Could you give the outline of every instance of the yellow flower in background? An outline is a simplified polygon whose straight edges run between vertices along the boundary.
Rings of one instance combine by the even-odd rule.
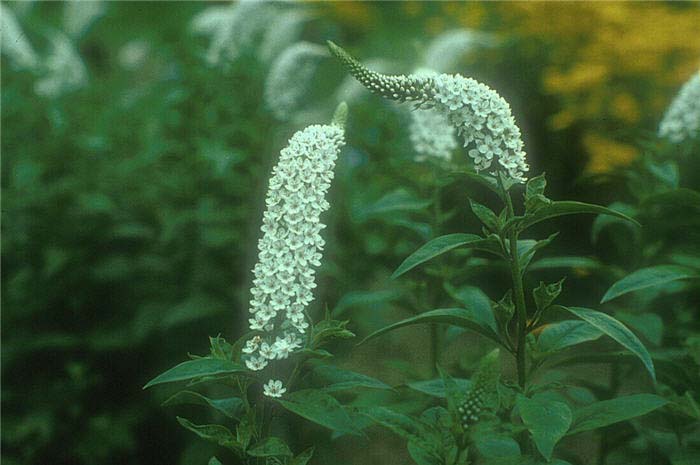
[[[562,130],[577,123],[589,129],[583,144],[589,155],[588,172],[603,172],[631,162],[637,154],[635,149],[611,136],[622,126],[633,124],[643,127],[654,127],[680,85],[688,79],[700,62],[700,8],[698,3],[582,2],[552,3],[548,2],[487,3],[491,22],[505,34],[515,34],[523,44],[521,53],[536,55],[540,59],[545,56],[544,70],[542,74],[542,90],[559,98],[561,110],[548,120],[551,130]],[[463,5],[462,9],[466,15],[471,5]],[[450,4],[449,9],[460,8],[455,4]],[[547,54],[542,53],[541,47],[546,47]]]
[[[610,170],[614,168],[627,165],[633,161],[638,154],[637,149],[633,146],[615,141],[597,133],[588,133],[583,135],[583,144],[590,156],[586,170],[591,173],[602,173]]]

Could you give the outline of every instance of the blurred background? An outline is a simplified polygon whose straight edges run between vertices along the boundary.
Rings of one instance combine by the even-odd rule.
[[[325,40],[334,40],[376,70],[406,74],[419,67],[462,73],[496,88],[510,104],[524,135],[532,175],[547,171],[550,197],[607,204],[630,196],[613,174],[639,158],[671,100],[700,64],[700,9],[697,3],[516,3],[390,2],[278,3],[266,2],[2,2],[2,459],[5,464],[204,464],[214,448],[178,426],[171,411],[159,405],[165,395],[140,389],[149,379],[192,354],[207,352],[208,337],[220,334],[231,341],[244,333],[251,277],[269,173],[290,135],[307,124],[328,122],[339,99],[349,102],[348,143],[338,163],[325,236],[328,241],[312,315],[327,307],[361,337],[404,314],[400,304],[411,287],[388,278],[405,256],[435,234],[479,229],[467,209],[467,194],[487,203],[484,193],[462,183],[447,185],[441,193],[444,211],[455,210],[441,232],[422,214],[436,174],[432,165],[418,162],[408,136],[409,108],[381,100],[358,87],[324,49]],[[391,383],[430,376],[432,368],[422,352],[408,350],[424,337],[425,328],[397,333],[351,352],[353,341],[336,346],[336,361]],[[562,233],[552,248],[574,255],[592,256],[633,266],[611,239],[589,240],[592,218],[579,217],[558,222]],[[339,463],[402,463],[403,442],[386,434],[381,442],[340,438],[333,448],[319,449],[318,463],[335,454]],[[594,305],[611,282],[580,269],[572,275],[577,291],[565,291],[565,301]],[[476,257],[464,279],[498,299],[509,285],[505,274],[482,267]],[[307,425],[308,434],[297,433],[300,446],[312,444],[311,434],[328,434]],[[698,163],[693,161],[685,183],[697,183]],[[465,365],[479,357],[457,346]],[[467,164],[465,153],[455,152],[455,163]]]

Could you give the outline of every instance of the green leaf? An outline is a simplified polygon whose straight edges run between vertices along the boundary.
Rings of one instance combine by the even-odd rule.
[[[320,425],[335,431],[356,435],[360,434],[356,429],[353,422],[341,405],[337,400],[328,394],[322,391],[314,389],[307,389],[305,390],[297,391],[287,395],[277,401],[286,409],[300,416]]]
[[[476,449],[481,456],[486,459],[486,463],[490,464],[507,465],[513,464],[517,462],[521,455],[521,451],[517,442],[512,438],[504,436],[500,436],[493,434],[481,434],[476,437],[474,441]]]
[[[527,267],[537,251],[547,246],[557,237],[559,233],[555,232],[547,238],[543,240],[518,240],[518,254],[524,271]]]
[[[472,181],[488,189],[495,193],[500,197],[502,195],[496,178],[477,173],[472,171],[462,170],[454,171],[451,174],[455,176],[462,176],[466,177]]]
[[[342,296],[330,314],[336,319],[349,308],[362,307],[376,308],[395,300],[399,299],[402,295],[402,291],[390,289],[391,290],[365,291],[358,291],[350,292]]]
[[[691,269],[675,265],[659,265],[640,269],[628,275],[615,283],[610,287],[601,300],[601,304],[607,302],[613,299],[628,293],[653,286],[657,286],[678,280],[693,278],[697,279],[700,275]]]
[[[324,387],[322,391],[331,392],[358,388],[359,387],[377,389],[391,390],[392,388],[379,380],[363,374],[348,370],[343,369],[330,365],[321,365],[313,368],[314,373],[325,381],[333,384]]]
[[[665,405],[669,402],[661,397],[651,394],[636,394],[592,403],[576,411],[574,417],[572,428],[568,433],[570,435],[599,428],[646,414]]]
[[[279,456],[289,457],[293,455],[292,451],[284,441],[276,437],[269,437],[259,442],[247,450],[247,454],[254,457],[281,457]]]
[[[547,183],[545,173],[543,173],[535,177],[529,179],[526,184],[525,198],[527,202],[527,200],[539,195],[544,195],[545,190]]]
[[[359,215],[361,220],[365,220],[374,217],[384,215],[389,213],[419,211],[428,207],[432,201],[418,198],[412,193],[404,189],[398,189],[385,195],[375,202],[362,208]]]
[[[655,371],[652,360],[647,350],[638,338],[626,327],[620,322],[607,314],[589,309],[578,307],[561,307],[600,330],[626,348],[638,357],[643,363],[649,372],[655,383],[656,381]]]
[[[208,465],[223,465],[218,459],[218,458],[214,456],[212,457],[211,457],[208,463]]]
[[[602,206],[573,201],[554,201],[549,204],[540,206],[537,210],[524,216],[518,216],[513,218],[507,222],[503,229],[506,234],[510,228],[516,227],[521,231],[533,225],[549,219],[561,216],[575,214],[604,214],[618,217],[634,224],[640,226],[637,221],[621,213]]]
[[[426,441],[409,440],[407,444],[407,448],[410,456],[417,465],[441,465],[445,463],[436,450],[434,446]]]
[[[643,336],[654,345],[659,346],[661,345],[663,336],[663,321],[661,317],[655,313],[648,312],[642,313],[636,313],[616,312],[615,315],[618,319],[630,327]]]
[[[162,403],[163,406],[179,405],[184,404],[191,404],[207,406],[211,407],[230,418],[238,418],[240,410],[243,406],[243,401],[237,397],[218,399],[210,399],[197,392],[191,391],[180,391],[172,396]]]
[[[499,231],[501,225],[498,216],[489,208],[473,200],[469,199],[471,210],[488,229],[494,232]]]
[[[634,227],[629,223],[618,218],[606,215],[601,215],[594,220],[591,229],[591,239],[594,244],[598,242],[601,232],[608,227],[613,225],[620,224],[629,227]],[[610,209],[629,216],[637,215],[638,211],[634,206],[620,202],[614,202],[607,207]],[[632,232],[636,234],[639,230],[635,228]]]
[[[184,427],[194,433],[201,438],[232,450],[240,451],[241,447],[235,439],[231,431],[227,428],[221,425],[196,425],[184,418],[180,417],[176,417],[178,422]]]
[[[435,379],[422,381],[416,381],[407,383],[407,386],[412,389],[434,397],[445,398],[446,396],[446,390],[444,382],[440,377]],[[456,383],[458,391],[465,392],[471,387],[471,381],[467,379],[453,378],[453,381]]]
[[[545,284],[544,282],[540,282],[539,286],[533,290],[533,296],[537,309],[541,312],[547,309],[554,301],[558,297],[562,290],[562,285],[565,279],[564,277],[560,281],[550,284]]]
[[[556,352],[581,343],[598,339],[603,333],[598,329],[585,321],[575,320],[566,320],[545,326],[537,341],[537,347],[542,352]]]
[[[478,248],[482,248],[492,241],[473,234],[456,233],[439,237],[431,240],[422,246],[407,258],[401,264],[392,275],[392,279],[396,278],[419,265],[453,249],[464,246]]]
[[[558,257],[549,257],[537,260],[538,261],[532,263],[529,267],[530,271],[563,268],[599,269],[603,266],[600,262],[592,258],[577,256],[560,256]]]
[[[491,301],[485,293],[478,288],[473,286],[464,286],[456,288],[448,283],[444,286],[450,296],[460,302],[466,308],[473,312],[477,317],[477,321],[493,330],[494,334],[498,334],[498,329],[491,305]]]
[[[500,343],[499,337],[492,328],[493,314],[490,319],[484,315],[480,314],[474,309],[452,308],[446,308],[429,311],[393,324],[378,330],[366,337],[360,344],[377,337],[387,332],[410,325],[432,323],[448,324],[473,330],[474,331],[496,342]]]
[[[310,447],[292,459],[289,463],[289,465],[306,465],[310,460],[313,456],[314,452],[314,447]]]
[[[521,395],[518,395],[516,402],[520,415],[525,425],[531,433],[536,446],[545,459],[550,460],[556,443],[565,435],[571,424],[572,420],[572,413],[569,407],[565,403],[546,399],[541,399],[535,396],[531,399]]]
[[[421,423],[406,415],[394,411],[385,407],[372,406],[359,409],[361,413],[370,418],[375,422],[387,428],[404,439],[411,440],[421,441],[426,434],[425,428]]]
[[[199,358],[201,359],[192,360],[181,363],[154,378],[145,385],[143,389],[156,385],[171,382],[189,380],[208,376],[239,373],[246,371],[245,368],[231,361],[206,358]]]
[[[445,389],[448,410],[455,419],[459,419],[460,416],[457,410],[460,398],[464,397],[464,391],[460,391],[459,387],[453,378],[438,365],[437,368],[439,374],[443,382]]]

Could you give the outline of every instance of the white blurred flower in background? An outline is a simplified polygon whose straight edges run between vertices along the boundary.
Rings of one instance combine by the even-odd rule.
[[[313,85],[312,79],[316,72],[322,59],[328,57],[328,53],[325,47],[307,42],[297,42],[284,50],[273,62],[265,82],[264,97],[265,104],[272,112],[275,117],[280,120],[289,120],[301,106],[304,98]]]
[[[88,80],[87,71],[83,61],[70,38],[61,32],[55,32],[49,37],[50,43],[50,53],[44,60],[41,67],[44,75],[36,81],[34,86],[36,94],[46,97],[56,97],[62,94],[76,90],[87,84]]]
[[[677,143],[700,136],[700,71],[694,74],[683,86],[668,108],[660,124],[658,133],[660,137],[666,138],[672,142]]]
[[[0,4],[0,12],[1,48],[2,55],[7,56],[14,69],[19,70],[31,70],[36,68],[39,63],[39,59],[32,45],[22,29],[12,9],[3,4]]]
[[[76,38],[84,34],[95,21],[105,14],[106,7],[103,1],[84,1],[72,0],[66,2],[64,8],[64,17],[63,21],[65,32],[70,36]]]
[[[225,6],[213,6],[207,8],[194,17],[191,23],[191,29],[197,34],[209,36],[210,41],[205,60],[211,65],[220,65],[236,59],[242,50],[253,45],[261,39],[262,35],[275,16],[275,3],[260,0],[244,0]]]

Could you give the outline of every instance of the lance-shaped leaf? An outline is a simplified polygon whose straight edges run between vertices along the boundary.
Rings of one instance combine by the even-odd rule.
[[[192,360],[181,363],[154,378],[145,385],[144,389],[155,385],[164,383],[188,380],[209,376],[231,374],[238,373],[246,371],[244,367],[228,360],[224,360],[205,358]]]
[[[191,391],[180,391],[172,396],[162,403],[163,406],[179,405],[184,404],[191,404],[208,406],[218,411],[229,418],[237,418],[243,406],[243,400],[237,397],[218,399],[211,399],[197,392]]]
[[[561,306],[560,308],[564,309],[598,329],[619,343],[635,355],[641,360],[655,382],[656,380],[654,366],[650,355],[644,346],[634,333],[633,333],[618,320],[604,313],[585,308],[577,307],[565,307]]]
[[[428,261],[444,253],[459,247],[469,247],[494,252],[494,247],[498,247],[492,239],[485,239],[474,234],[456,233],[446,235],[433,239],[422,246],[407,258],[403,262],[392,275],[392,279],[396,278],[419,265]]]
[[[328,394],[322,391],[314,389],[308,389],[290,393],[277,401],[288,410],[300,416],[327,428],[339,432],[358,435],[359,434],[352,420],[339,402],[334,398]]]
[[[227,428],[221,425],[214,424],[208,425],[197,425],[182,417],[176,417],[178,422],[184,427],[194,433],[201,438],[218,444],[219,445],[235,451],[240,451],[242,448],[235,438],[231,431]]]
[[[489,315],[481,314],[476,307],[474,309],[454,308],[449,308],[432,310],[398,322],[378,330],[366,337],[360,344],[393,330],[407,326],[419,324],[434,323],[447,324],[470,329],[500,344],[501,342],[493,326],[493,316],[489,310]]]
[[[693,270],[685,267],[674,265],[660,265],[640,269],[630,274],[613,284],[608,290],[602,298],[601,303],[607,302],[624,294],[646,288],[656,286],[683,279],[699,278],[700,274]]]
[[[247,450],[247,454],[254,457],[291,457],[293,454],[287,444],[282,440],[276,437],[268,437],[253,446]]]
[[[408,387],[419,392],[435,397],[442,398],[446,398],[446,387],[442,378],[437,378],[435,379],[422,381],[418,381],[407,383]],[[453,378],[453,380],[461,392],[465,392],[471,387],[471,381],[467,379]]]
[[[636,394],[592,403],[575,411],[572,426],[568,434],[570,435],[599,428],[647,414],[648,413],[663,406],[669,402],[666,399],[652,394]]]
[[[521,395],[518,395],[516,402],[520,415],[525,425],[531,433],[534,442],[541,454],[549,461],[551,458],[554,447],[559,440],[565,435],[571,424],[572,420],[572,413],[567,404],[549,399],[536,396],[531,399]]]
[[[322,389],[326,392],[332,392],[360,388],[365,388],[391,390],[391,387],[377,379],[363,374],[329,365],[320,365],[313,368],[313,373],[325,381],[331,383]]]
[[[545,326],[537,341],[537,347],[539,351],[545,352],[555,352],[582,343],[598,339],[603,333],[597,328],[585,321],[573,320],[565,320],[549,325]]]
[[[565,215],[580,214],[602,214],[614,216],[628,221],[638,226],[641,226],[637,221],[617,211],[602,206],[580,202],[572,201],[553,201],[548,204],[543,204],[533,212],[529,213],[524,216],[517,216],[508,221],[504,227],[504,232],[508,232],[511,228],[515,227],[522,231],[533,225],[549,219]]]

